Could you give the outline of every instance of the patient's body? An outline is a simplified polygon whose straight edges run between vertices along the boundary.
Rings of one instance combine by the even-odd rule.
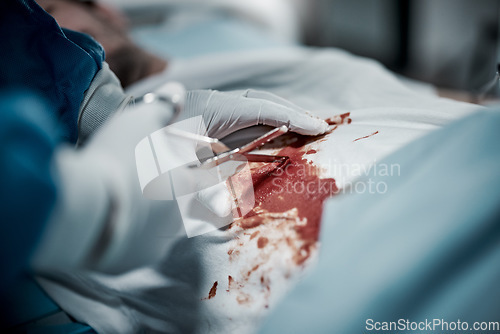
[[[252,212],[229,227],[189,239],[182,235],[172,236],[172,226],[182,227],[188,219],[209,221],[208,214],[204,217],[158,217],[158,233],[151,238],[161,237],[173,246],[160,264],[135,270],[121,275],[109,276],[96,273],[59,274],[41,281],[48,292],[63,308],[78,320],[88,323],[98,331],[130,332],[145,329],[208,332],[254,332],[267,313],[293,284],[314,262],[321,247],[317,242],[322,200],[330,195],[343,196],[343,191],[384,191],[383,184],[363,189],[352,188],[351,183],[365,173],[369,167],[405,144],[475,110],[475,106],[438,98],[434,95],[412,91],[389,72],[373,61],[355,57],[339,50],[315,50],[296,47],[274,52],[259,52],[210,56],[196,59],[171,61],[168,72],[130,88],[138,95],[154,89],[155,85],[171,80],[183,82],[188,89],[209,88],[226,90],[251,88],[270,91],[314,112],[324,119],[331,118],[342,124],[332,124],[332,131],[321,138],[287,137],[283,147],[278,141],[264,148],[262,152],[289,155],[292,161],[288,170],[283,167],[252,165],[257,202]],[[390,166],[379,173],[405,173]],[[244,141],[249,140],[243,132],[232,138]],[[185,203],[180,201],[176,204],[183,211]],[[132,313],[138,315],[132,319],[126,316]],[[117,298],[121,307],[114,306]]]
[[[106,54],[106,59],[111,69],[119,78],[122,86],[126,87],[132,83],[164,70],[167,65],[166,61],[144,50],[136,45],[131,39],[128,34],[126,20],[119,12],[96,2],[83,2],[68,0],[37,0],[38,4],[54,17],[60,26],[69,29],[89,34],[101,44],[105,50]]]
[[[323,201],[330,196],[342,196],[344,192],[385,192],[384,184],[374,184],[372,188],[356,189],[354,181],[368,172],[368,168],[405,144],[473,111],[474,106],[437,98],[433,92],[423,93],[412,90],[375,62],[353,56],[338,50],[321,50],[293,47],[267,52],[250,52],[209,56],[188,60],[172,59],[166,72],[162,66],[150,69],[144,65],[149,61],[161,65],[152,55],[141,51],[127,38],[118,21],[108,20],[118,25],[108,33],[116,34],[116,39],[99,35],[99,31],[89,31],[106,47],[107,59],[131,94],[138,96],[153,90],[167,81],[180,81],[189,89],[211,88],[220,90],[255,89],[270,91],[314,112],[323,118],[337,120],[328,134],[320,138],[307,138],[291,135],[263,148],[261,152],[289,156],[291,161],[285,166],[251,164],[256,204],[252,211],[226,228],[188,239],[171,231],[181,230],[187,219],[200,220],[199,217],[158,217],[158,231],[152,238],[162,238],[173,246],[160,264],[113,276],[96,273],[62,273],[40,280],[48,293],[69,313],[78,320],[88,323],[98,331],[133,332],[144,330],[217,333],[237,331],[241,333],[254,332],[266,314],[315,261],[321,246],[318,242]],[[394,176],[406,177],[396,166],[384,166],[379,173],[402,173]],[[239,141],[245,141],[249,138],[240,132]],[[210,214],[200,219],[210,224]],[[187,204],[180,201],[176,204],[183,210]],[[122,63],[119,55],[115,54],[125,53]],[[136,72],[128,72],[132,68],[141,69]],[[43,4],[50,0],[39,0]]]

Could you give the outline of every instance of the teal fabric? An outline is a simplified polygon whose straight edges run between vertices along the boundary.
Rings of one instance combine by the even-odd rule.
[[[27,268],[29,260],[45,227],[46,221],[55,203],[57,191],[57,179],[53,176],[52,158],[58,139],[56,133],[57,126],[53,116],[53,109],[48,106],[46,100],[30,92],[6,90],[0,92],[0,185],[0,211],[2,215],[0,226],[0,309],[0,332],[10,329],[16,332],[26,332],[27,327],[29,333],[89,333],[94,331],[88,326],[71,322],[66,324],[38,326],[34,323],[61,310],[29,276]]]
[[[59,135],[71,142],[76,142],[79,107],[84,95],[96,73],[101,67],[104,56],[104,52],[101,46],[89,36],[60,28],[54,19],[32,0],[8,0],[0,2],[0,37],[2,44],[0,55],[0,87],[29,89],[42,95],[53,107],[54,116],[59,122]]]
[[[67,323],[69,324],[39,326],[35,328],[31,328],[28,332],[30,334],[92,334],[96,333],[91,327],[78,323]]]
[[[52,117],[51,111],[43,100],[31,93],[15,91],[2,91],[0,95],[0,163],[0,206],[2,214],[0,239],[1,251],[0,255],[1,289],[10,284],[25,267],[45,226],[45,222],[51,211],[56,199],[56,185],[51,168],[51,161],[54,149],[57,142],[55,132],[56,126]]]
[[[25,274],[20,274],[15,283],[10,285],[8,290],[4,295],[2,308],[5,320],[5,326],[9,328],[32,322],[51,315],[61,310],[44,292],[31,277]]]
[[[32,0],[6,0],[0,2],[0,36],[2,43],[0,54],[0,165],[0,209],[2,216],[0,227],[0,308],[1,332],[8,328],[18,328],[57,312],[59,308],[26,274],[27,265],[41,235],[56,198],[56,181],[53,175],[51,160],[55,147],[61,139],[76,143],[79,106],[84,94],[104,60],[104,51],[98,43],[84,34],[61,29],[54,20]],[[81,333],[92,332],[89,326],[73,323],[39,327],[31,325],[28,332],[47,333]]]
[[[374,330],[375,322],[396,322],[400,319],[417,322],[436,319],[441,319],[448,322],[467,321],[470,327],[475,322],[500,320],[500,146],[500,110],[478,112],[430,134],[403,148],[380,163],[389,166],[396,164],[400,166],[400,172],[387,176],[373,169],[364,184],[371,181],[373,186],[383,182],[387,188],[379,186],[380,192],[340,195],[329,200],[326,204],[322,223],[320,256],[318,266],[282,301],[268,318],[260,333],[356,333],[383,332]],[[439,327],[434,329],[412,332],[450,332]],[[404,332],[400,327],[390,333]]]

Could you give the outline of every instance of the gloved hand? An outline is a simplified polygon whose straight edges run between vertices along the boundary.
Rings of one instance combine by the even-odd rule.
[[[36,268],[51,268],[86,267],[106,271],[116,272],[159,260],[168,246],[163,238],[154,238],[148,229],[162,222],[167,226],[169,214],[166,202],[147,200],[142,194],[137,175],[134,152],[137,144],[145,137],[167,125],[173,112],[167,103],[140,104],[111,119],[87,141],[82,149],[60,148],[55,157],[59,178],[58,201],[44,237],[37,252],[34,262]],[[221,137],[242,128],[258,124],[277,126],[284,124],[289,125],[291,130],[306,134],[320,134],[327,129],[326,123],[309,115],[302,109],[272,94],[248,90],[244,92],[191,91],[185,95],[185,107],[178,120],[202,115],[210,136]]]
[[[291,131],[306,135],[318,135],[323,133],[328,129],[328,124],[300,107],[271,93],[249,89],[244,91],[221,92],[210,90],[200,90],[188,91],[186,96],[184,110],[181,116],[182,120],[202,114],[208,133],[204,134],[216,138],[222,138],[235,131],[258,124],[268,125],[276,127],[283,125],[287,125]]]
[[[324,133],[329,126],[326,122],[312,115],[307,111],[292,103],[271,93],[253,90],[222,92],[206,90],[197,90],[186,93],[185,106],[180,119],[184,119],[202,114],[207,132],[203,133],[205,129],[200,129],[200,134],[207,135],[211,137],[222,138],[238,130],[255,125],[261,124],[275,126],[287,125],[291,131],[306,135],[318,135]],[[228,216],[231,212],[232,199],[224,182],[217,186],[197,192],[197,199],[208,209],[220,217]]]

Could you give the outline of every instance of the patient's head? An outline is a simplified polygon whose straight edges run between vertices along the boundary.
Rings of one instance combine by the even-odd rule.
[[[128,36],[126,19],[120,12],[95,2],[88,1],[66,0],[36,0],[40,6],[44,8],[48,13],[54,17],[60,26],[66,28],[84,33],[90,35],[102,45],[106,54],[106,60],[109,64],[111,69],[118,76],[124,88],[134,82],[161,71],[166,67],[166,62],[151,54],[146,52],[137,46]]]

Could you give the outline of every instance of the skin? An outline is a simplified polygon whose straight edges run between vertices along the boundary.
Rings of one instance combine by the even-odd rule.
[[[61,27],[80,32],[85,33],[91,36],[103,46],[106,54],[106,60],[112,70],[120,80],[123,87],[126,87],[135,82],[162,71],[167,67],[167,62],[160,58],[147,52],[135,45],[128,35],[127,30],[127,21],[121,13],[111,8],[95,2],[83,2],[71,0],[37,0],[37,3],[49,13],[57,22]]]

